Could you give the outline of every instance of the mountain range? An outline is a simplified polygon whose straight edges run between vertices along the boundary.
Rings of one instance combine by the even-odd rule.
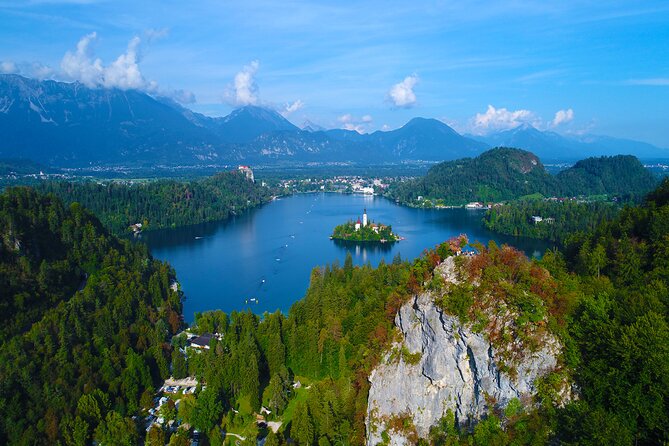
[[[0,75],[0,158],[24,158],[53,166],[76,167],[100,164],[134,165],[228,163],[242,162],[259,164],[319,162],[392,163],[411,161],[442,161],[477,155],[491,147],[503,145],[529,149],[545,160],[582,158],[586,156],[625,153],[654,158],[669,157],[669,151],[641,142],[594,136],[568,137],[526,126],[484,137],[463,135],[437,119],[414,118],[399,129],[366,134],[340,129],[326,130],[308,121],[300,129],[274,110],[256,106],[244,106],[223,117],[209,117],[186,108],[167,98],[157,97],[135,90],[89,88],[79,83],[66,83],[50,80],[40,81],[16,75]]]
[[[562,135],[549,130],[541,131],[529,124],[524,124],[515,128],[493,133],[486,136],[467,136],[485,143],[492,147],[516,147],[530,151],[546,161],[567,160],[577,160],[587,156],[611,156],[619,154],[630,154],[643,158],[660,158],[669,156],[669,150],[658,147],[648,143],[632,140],[598,135],[584,134]]]

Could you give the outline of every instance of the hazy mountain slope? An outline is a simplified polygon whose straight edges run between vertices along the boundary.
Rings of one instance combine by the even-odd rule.
[[[595,155],[626,153],[655,158],[669,157],[669,151],[645,143],[599,136],[566,137],[553,132],[540,131],[528,125],[482,137],[465,137],[437,119],[414,118],[399,129],[365,134],[343,129],[321,130],[313,125],[301,130],[276,111],[260,106],[246,106],[232,111],[228,116],[215,118],[192,111],[167,98],[155,97],[141,91],[98,88],[88,88],[81,84],[29,79],[16,75],[0,75],[0,158],[23,158],[53,166],[84,166],[100,164],[147,164],[252,163],[352,162],[357,163],[395,163],[409,161],[446,161],[479,154],[491,146],[518,147],[532,151],[545,160],[574,159]]]
[[[299,128],[295,126],[274,110],[249,105],[235,110],[226,117],[210,119],[210,124],[208,127],[216,132],[224,142],[235,143],[249,143],[261,135],[276,132],[299,132]]]
[[[487,148],[485,144],[463,136],[447,125],[435,119],[414,118],[402,127],[396,130],[384,132],[378,131],[368,136],[374,144],[379,146],[385,154],[397,159],[406,159],[440,161],[456,159],[465,156],[476,156]]]
[[[646,158],[656,158],[669,157],[669,150],[657,147],[651,144],[633,140],[593,135],[561,135],[555,132],[539,130],[528,124],[512,129],[493,133],[488,135],[475,138],[492,146],[518,147],[532,152],[544,160],[575,160],[590,156],[607,156],[622,154]]]
[[[58,165],[80,165],[92,162],[145,161],[157,162],[188,161],[215,159],[218,155],[213,147],[217,139],[208,130],[196,126],[173,108],[143,93],[131,90],[125,91],[114,89],[90,89],[78,83],[64,83],[52,81],[41,82],[14,75],[1,75],[0,80],[0,132],[3,136],[0,146],[0,157],[12,157],[18,154],[22,157]]]

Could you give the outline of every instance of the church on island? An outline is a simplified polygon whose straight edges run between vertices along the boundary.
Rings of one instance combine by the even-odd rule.
[[[366,211],[366,207],[363,212],[362,221],[362,223],[359,216],[358,219],[355,225],[355,231],[358,231],[362,228],[360,227],[364,228],[368,226],[368,217]],[[379,225],[372,223],[373,224],[369,224],[369,226],[374,232],[378,234],[379,232]]]
[[[369,219],[365,208],[361,219],[359,218],[354,222],[350,221],[342,225],[336,226],[330,239],[353,241],[378,242],[382,243],[399,241],[401,238],[392,232],[391,226],[372,222]]]

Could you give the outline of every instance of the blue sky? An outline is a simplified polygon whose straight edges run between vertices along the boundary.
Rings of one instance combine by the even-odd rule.
[[[567,134],[585,132],[638,139],[669,148],[669,1],[493,1],[373,1],[359,2],[182,0],[178,1],[0,0],[0,71],[125,88],[140,88],[156,94],[171,95],[196,111],[220,116],[248,102],[277,108],[298,126],[308,119],[326,127],[344,127],[367,131],[398,127],[414,116],[437,117],[460,131],[481,134],[526,123]]]

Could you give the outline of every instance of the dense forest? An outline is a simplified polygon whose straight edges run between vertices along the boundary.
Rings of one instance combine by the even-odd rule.
[[[561,188],[561,194],[567,196],[590,195],[611,195],[620,196],[630,201],[640,198],[659,184],[656,178],[636,157],[629,155],[619,155],[609,157],[589,158],[579,161],[572,167],[560,172],[556,176]]]
[[[431,168],[425,176],[414,180],[396,183],[389,189],[389,196],[404,203],[418,205],[426,205],[419,202],[428,200],[429,206],[437,204],[448,205],[460,205],[473,201],[494,202],[511,199],[535,193],[549,195],[559,189],[556,179],[546,171],[538,158],[529,152],[519,149],[497,148],[485,152],[477,157],[445,162],[438,164]]]
[[[567,237],[576,232],[588,232],[594,230],[598,225],[615,217],[622,207],[616,203],[598,201],[590,202],[580,202],[572,200],[563,201],[538,199],[526,199],[524,200],[516,200],[506,203],[502,206],[495,206],[487,210],[483,218],[483,223],[486,228],[495,232],[508,235],[542,239],[562,243]],[[540,216],[541,220],[536,221],[532,218]]]
[[[156,382],[169,375],[169,338],[181,326],[181,297],[171,286],[175,274],[168,265],[151,259],[145,247],[111,237],[94,216],[77,204],[66,207],[56,197],[40,195],[28,188],[11,188],[0,195],[0,301],[2,324],[0,357],[0,444],[90,444],[92,437],[105,444],[136,444],[139,437],[132,417],[151,400]]]
[[[445,205],[462,205],[468,202],[497,202],[515,199],[529,195],[540,194],[544,196],[563,197],[602,195],[619,196],[627,201],[641,198],[658,184],[656,178],[633,156],[617,156],[585,159],[555,176],[549,174],[536,156],[529,152],[510,148],[496,148],[483,153],[475,158],[468,158],[436,164],[424,177],[395,183],[388,191],[389,197],[408,205],[426,207]]]
[[[562,440],[568,444],[666,444],[669,439],[669,181],[665,179],[659,188],[649,194],[642,206],[624,209],[615,220],[601,224],[589,234],[578,234],[568,240],[564,256],[568,269],[577,275],[565,275],[558,264],[550,268],[562,281],[578,278],[581,297],[573,312],[570,333],[580,353],[575,375],[581,391],[581,400],[569,406],[559,413],[559,423],[563,431]]]
[[[176,227],[224,219],[232,214],[268,201],[271,197],[270,190],[246,179],[243,173],[234,171],[221,173],[211,177],[192,181],[160,180],[143,183],[139,182],[99,182],[95,181],[75,182],[50,181],[41,183],[37,186],[39,191],[54,194],[68,204],[76,202],[91,210],[113,233],[118,235],[128,232],[130,225],[141,223],[144,230]]]

